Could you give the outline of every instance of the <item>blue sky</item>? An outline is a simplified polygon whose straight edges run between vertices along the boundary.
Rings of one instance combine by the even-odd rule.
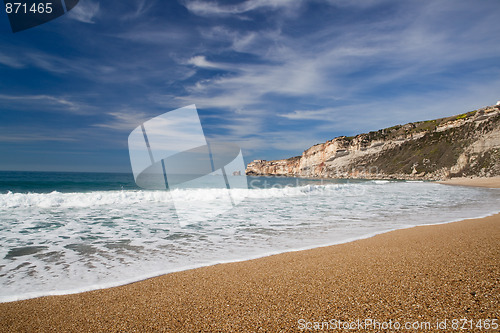
[[[341,135],[351,135],[404,123],[458,114],[495,103],[500,97],[500,0],[463,1],[459,0],[293,0],[214,1],[174,0],[81,0],[78,6],[66,15],[38,27],[14,34],[9,31],[6,14],[0,14],[0,170],[108,171],[131,172],[126,141],[129,133],[143,121],[168,111],[191,104],[197,105],[206,134],[212,138],[238,143],[242,148],[247,163],[254,159],[277,159],[300,155],[305,148]]]

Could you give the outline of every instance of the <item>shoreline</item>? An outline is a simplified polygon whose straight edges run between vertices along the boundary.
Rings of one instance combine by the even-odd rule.
[[[446,180],[442,181],[438,181],[437,183],[446,185],[459,186],[483,187],[486,188],[500,188],[500,176],[495,177],[485,178],[453,178]]]
[[[117,288],[158,278],[166,275],[180,273],[188,271],[201,269],[214,266],[238,263],[268,258],[270,257],[295,253],[338,246],[357,242],[397,231],[408,230],[420,227],[429,227],[469,221],[470,220],[479,220],[500,215],[500,210],[476,217],[462,218],[440,222],[417,225],[409,225],[401,228],[391,229],[375,232],[358,237],[347,239],[330,243],[280,251],[270,252],[255,256],[241,259],[224,261],[224,260],[198,265],[182,267],[174,270],[156,272],[151,274],[128,280],[104,284],[97,286],[91,286],[79,289],[49,292],[37,294],[33,293],[17,296],[7,296],[5,301],[0,299],[0,305],[18,302],[28,301],[41,298],[77,295],[91,292]]]
[[[500,302],[500,286],[495,282],[500,273],[499,257],[500,213],[489,217],[435,225],[428,225],[396,230],[354,242],[302,251],[285,253],[247,261],[214,265],[170,274],[118,287],[62,296],[51,296],[0,304],[0,325],[3,331],[58,330],[63,331],[128,330],[151,331],[159,329],[182,331],[203,330],[207,331],[262,330],[297,330],[298,320],[319,321],[326,319],[351,320],[371,318],[381,321],[401,321],[465,318],[472,320],[496,319]]]
[[[380,230],[331,242],[317,244],[308,246],[269,251],[250,256],[242,256],[235,259],[218,260],[192,265],[185,265],[181,267],[170,269],[156,271],[149,274],[145,274],[131,278],[95,284],[77,288],[52,291],[32,292],[20,294],[4,296],[0,296],[0,304],[22,301],[46,297],[72,295],[99,290],[103,290],[127,285],[159,277],[165,275],[222,264],[236,263],[268,257],[276,255],[305,251],[313,249],[340,245],[358,241],[374,237],[378,235],[398,230],[403,230],[419,226],[428,226],[452,223],[463,220],[478,219],[494,215],[500,213],[500,209],[487,211],[483,214],[471,217],[455,217],[449,220],[442,221],[423,224],[410,224],[390,229]],[[392,182],[389,180],[365,180],[361,181],[382,182]],[[416,182],[414,181],[398,180],[404,182]],[[427,182],[436,184],[442,182]],[[427,181],[415,181],[417,182],[425,182]]]
[[[0,327],[6,330],[45,330],[54,329],[68,331],[112,330],[118,329],[148,331],[159,329],[182,331],[203,330],[262,330],[297,329],[299,319],[316,321],[325,319],[352,320],[370,318],[378,320],[447,319],[459,318],[480,319],[496,318],[500,304],[500,290],[494,278],[500,276],[500,213],[486,217],[416,226],[383,232],[338,244],[290,251],[236,262],[223,263],[170,273],[115,287],[59,296],[47,296],[12,302],[0,303]],[[416,293],[418,300],[409,305],[404,292]]]

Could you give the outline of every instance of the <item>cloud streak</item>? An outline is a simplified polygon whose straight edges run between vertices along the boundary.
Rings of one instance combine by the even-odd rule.
[[[25,67],[24,64],[17,59],[13,57],[8,56],[2,53],[0,53],[0,64],[5,66],[13,68],[18,69]]]
[[[245,1],[236,5],[221,5],[214,1],[205,1],[195,0],[193,1],[185,1],[184,4],[188,10],[197,15],[202,16],[226,16],[238,14],[242,14],[253,11],[263,9],[271,10],[286,9],[295,9],[301,6],[302,0],[261,0]]]
[[[321,94],[332,91],[340,91],[344,95],[353,89],[344,85],[338,80],[374,66],[380,66],[380,71],[366,70],[364,83],[353,87],[358,91],[375,84],[421,77],[447,71],[450,67],[457,66],[466,61],[472,61],[489,57],[500,49],[490,36],[490,40],[478,42],[465,36],[457,37],[452,29],[442,29],[440,33],[436,33],[435,25],[439,25],[438,18],[426,16],[428,11],[425,7],[420,13],[413,11],[412,14],[417,18],[408,24],[407,17],[403,16],[398,20],[369,22],[365,24],[350,27],[347,33],[339,35],[335,33],[340,27],[327,28],[318,32],[309,40],[281,35],[274,46],[269,48],[260,48],[255,45],[267,45],[266,37],[254,42],[252,49],[257,58],[276,59],[276,63],[257,65],[246,65],[236,64],[232,67],[225,68],[236,74],[223,77],[193,86],[193,93],[207,90],[207,84],[215,90],[232,95],[236,88],[246,92],[251,88],[251,95],[261,96],[267,93],[302,95],[307,94]],[[468,29],[475,30],[476,34],[483,34],[489,27],[486,20],[469,25]],[[480,52],[487,42],[491,52]],[[234,36],[226,36],[232,44],[236,43]],[[248,38],[255,40],[257,35],[249,32]],[[322,36],[337,36],[334,38],[322,38]]]
[[[84,105],[70,100],[64,97],[47,95],[8,95],[0,94],[0,106],[12,108],[19,109],[30,109],[47,110],[51,112],[58,111],[78,113],[84,113],[85,106]]]
[[[82,23],[93,24],[95,23],[95,19],[99,12],[100,8],[100,4],[91,0],[81,0],[79,4],[70,11],[68,15],[71,18]]]
[[[112,112],[108,112],[107,116],[111,119],[105,122],[92,125],[98,127],[116,130],[123,131],[131,131],[151,117],[146,112],[140,112],[133,110],[121,110]]]

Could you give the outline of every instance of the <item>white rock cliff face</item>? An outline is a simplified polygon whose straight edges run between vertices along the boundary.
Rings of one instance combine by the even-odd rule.
[[[301,156],[283,160],[268,161],[256,160],[248,164],[246,171],[247,175],[265,175],[299,177],[342,178],[391,179],[443,179],[453,176],[489,176],[500,175],[500,106],[490,106],[458,116],[396,126],[378,131],[358,135],[354,137],[339,137],[321,144],[316,145],[304,151]]]

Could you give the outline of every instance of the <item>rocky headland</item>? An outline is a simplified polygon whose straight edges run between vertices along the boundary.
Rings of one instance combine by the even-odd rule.
[[[301,156],[275,161],[255,160],[247,165],[246,175],[263,175],[297,177],[332,178],[399,179],[443,180],[453,177],[491,177],[500,175],[500,105],[497,104],[462,114],[449,117],[400,125],[350,137],[342,136],[306,149]]]

